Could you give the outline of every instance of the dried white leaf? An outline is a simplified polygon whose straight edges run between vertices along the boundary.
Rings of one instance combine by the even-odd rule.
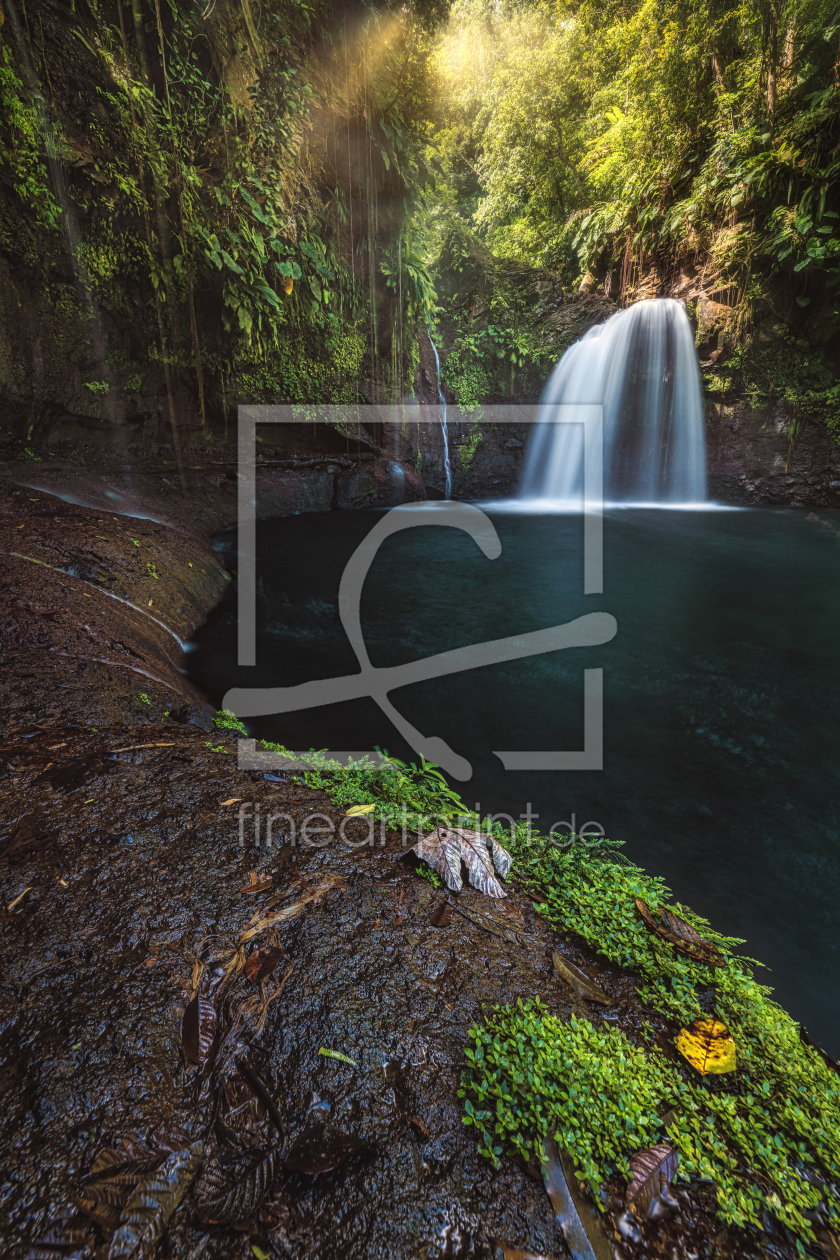
[[[439,873],[450,890],[460,891],[462,887],[460,868],[462,860],[468,869],[470,883],[485,895],[498,899],[506,897],[507,892],[494,873],[494,866],[503,878],[510,870],[513,858],[491,835],[471,830],[441,826],[414,846],[413,851]]]

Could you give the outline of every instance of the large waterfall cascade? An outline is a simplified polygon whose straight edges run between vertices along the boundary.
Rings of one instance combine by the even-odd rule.
[[[670,298],[640,301],[589,330],[582,339],[568,349],[553,372],[543,396],[540,418],[529,443],[521,494],[522,498],[581,502],[583,424],[548,423],[554,404],[604,404],[604,492],[606,501],[696,503],[706,498],[705,430],[700,377],[692,328],[683,304]],[[574,418],[574,412],[564,411],[563,419]]]

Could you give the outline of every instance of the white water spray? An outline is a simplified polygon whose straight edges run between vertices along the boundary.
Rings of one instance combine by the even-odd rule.
[[[549,419],[551,404],[604,404],[604,491],[607,501],[695,503],[706,498],[705,431],[699,370],[692,329],[683,305],[671,298],[642,301],[612,316],[605,324],[593,327],[562,356],[545,390],[541,418]],[[579,500],[582,492],[582,425],[545,423],[537,425],[529,445],[521,494],[526,499]]]
[[[447,404],[441,386],[440,362],[437,347],[429,333],[430,342],[435,356],[437,387],[438,396],[441,407],[441,425],[444,447],[445,499],[451,500],[452,483],[451,466],[449,453],[447,415]]]

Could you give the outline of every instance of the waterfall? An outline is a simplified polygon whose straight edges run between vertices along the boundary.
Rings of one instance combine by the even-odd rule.
[[[705,432],[700,377],[691,325],[683,304],[670,298],[641,301],[589,330],[582,339],[569,348],[556,366],[543,395],[541,417],[549,418],[551,404],[604,404],[604,491],[607,501],[664,502],[698,502],[706,498]],[[525,498],[579,501],[582,491],[582,425],[544,423],[536,425],[528,449],[521,494]]]
[[[447,405],[441,386],[440,362],[438,350],[429,332],[430,343],[435,356],[436,368],[437,389],[439,401],[441,405],[441,428],[443,437],[444,451],[445,493],[446,501],[451,499],[452,484],[451,467],[448,442]]]

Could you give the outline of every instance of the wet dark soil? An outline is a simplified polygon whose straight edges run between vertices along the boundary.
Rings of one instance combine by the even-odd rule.
[[[488,1005],[539,995],[554,1014],[617,1023],[635,1039],[645,1019],[672,1033],[639,999],[633,977],[597,960],[581,942],[550,931],[520,889],[499,905],[466,887],[448,928],[430,921],[443,896],[420,875],[399,836],[388,834],[367,844],[364,819],[345,824],[347,844],[328,834],[325,848],[299,844],[302,823],[337,827],[343,816],[322,793],[237,768],[234,738],[211,727],[207,706],[180,674],[180,646],[223,591],[226,578],[208,542],[197,532],[68,504],[9,485],[0,489],[3,731],[0,740],[0,1164],[3,1255],[108,1255],[109,1230],[76,1208],[98,1152],[137,1140],[158,1152],[204,1141],[209,1181],[195,1181],[170,1221],[157,1250],[161,1256],[241,1260],[256,1254],[302,1257],[496,1257],[499,1244],[559,1259],[569,1254],[536,1170],[505,1158],[498,1173],[480,1156],[457,1094],[468,1030]],[[623,1237],[615,1216],[607,1218],[619,1257],[651,1256],[669,1260],[796,1254],[779,1232],[724,1231],[714,1216],[712,1187],[694,1186],[680,1195],[680,1212],[643,1225],[641,1243]],[[212,1177],[256,1165],[275,1171],[270,1192],[249,1213],[212,1216]],[[218,1021],[207,1060],[195,1067],[181,1049],[183,1013],[196,992],[212,1003]],[[339,1142],[321,1124],[358,1140],[338,1165],[322,1172],[281,1170],[274,1107],[300,1167],[311,1167],[314,1146]],[[558,947],[615,1001],[609,1008],[581,1002],[554,972],[551,955]],[[257,847],[252,820],[257,803],[263,819],[277,812],[275,853]],[[68,1243],[29,1251],[64,1212],[53,1236]]]

